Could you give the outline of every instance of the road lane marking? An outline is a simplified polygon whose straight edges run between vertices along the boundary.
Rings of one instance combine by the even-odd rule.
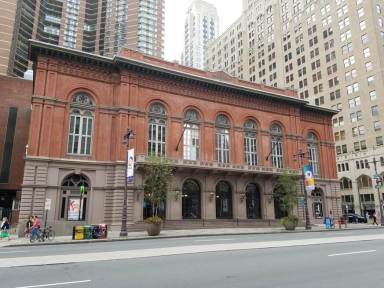
[[[368,250],[364,251],[360,251],[352,252],[340,253],[327,255],[330,257],[338,256],[351,255],[357,254],[370,253],[376,252],[378,250]]]
[[[323,238],[315,238],[307,239],[254,242],[223,243],[192,245],[171,247],[138,249],[117,251],[101,252],[84,253],[60,255],[51,255],[35,257],[24,257],[2,258],[0,262],[0,268],[50,265],[93,262],[101,261],[122,260],[179,255],[188,254],[236,251],[290,247],[294,247],[316,245],[342,243],[350,243],[364,241],[384,240],[384,234],[375,234],[371,235],[367,235]]]
[[[87,283],[92,281],[90,280],[83,280],[79,281],[65,282],[58,283],[44,284],[29,286],[25,286],[15,287],[18,288],[30,288],[45,287],[56,286],[60,286],[76,284]]]
[[[222,238],[224,239],[205,239],[193,240],[196,242],[209,242],[224,241],[233,241],[237,239],[231,238],[233,239],[226,238]]]
[[[4,254],[15,253],[27,253],[27,251],[18,250],[15,250],[11,251],[0,251],[0,254]]]

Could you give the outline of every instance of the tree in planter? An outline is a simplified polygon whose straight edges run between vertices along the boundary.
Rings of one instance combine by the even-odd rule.
[[[293,224],[293,230],[297,226],[298,222],[298,217],[294,215],[293,210],[297,202],[298,193],[297,190],[297,177],[289,174],[285,172],[284,174],[280,175],[278,179],[276,188],[273,193],[273,197],[280,200],[280,209],[285,212],[286,212],[288,216],[281,219],[281,223],[287,228],[291,224]]]
[[[146,200],[150,203],[152,210],[152,217],[146,219],[145,221],[148,223],[154,223],[158,224],[162,222],[162,219],[158,215],[159,206],[160,206],[162,202],[166,200],[168,188],[172,178],[173,174],[173,169],[169,162],[167,158],[163,157],[154,156],[150,156],[145,166],[145,176],[144,191]]]

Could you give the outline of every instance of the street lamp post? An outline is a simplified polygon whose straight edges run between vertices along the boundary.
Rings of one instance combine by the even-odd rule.
[[[382,198],[380,194],[380,186],[382,183],[382,181],[380,177],[378,178],[376,178],[376,186],[378,198],[380,209],[380,222],[381,226],[384,226],[383,208],[382,203],[383,205],[381,198]],[[373,160],[373,161],[375,172],[375,177],[378,177],[377,170],[377,161],[374,155]]]
[[[124,142],[126,150],[125,152],[126,156],[125,167],[125,171],[124,176],[125,180],[124,193],[124,197],[122,215],[122,221],[121,228],[120,237],[125,237],[128,235],[127,228],[127,196],[128,198],[127,191],[127,187],[128,181],[127,177],[128,165],[128,160],[129,140],[133,138],[134,134],[132,129],[127,128],[126,132],[124,136]]]
[[[305,187],[305,183],[304,164],[304,158],[306,158],[306,152],[304,152],[300,149],[298,153],[294,155],[294,157],[299,159],[299,163],[302,171],[302,187],[304,195],[304,199],[305,219],[305,229],[310,231],[311,227],[309,215],[308,206],[308,199],[307,192]]]

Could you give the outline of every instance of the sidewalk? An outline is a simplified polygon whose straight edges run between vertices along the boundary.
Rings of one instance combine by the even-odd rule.
[[[92,240],[72,240],[72,236],[58,236],[53,241],[45,242],[29,243],[29,239],[23,238],[18,238],[17,235],[10,235],[11,240],[5,239],[0,240],[0,247],[15,247],[19,246],[42,245],[74,244],[85,243],[121,241],[139,240],[158,239],[171,238],[194,237],[236,235],[259,234],[290,233],[311,232],[324,232],[337,233],[338,231],[355,230],[384,229],[384,227],[365,224],[349,224],[346,229],[343,224],[341,229],[325,229],[324,225],[312,226],[311,230],[306,231],[304,227],[297,227],[295,231],[286,231],[283,227],[273,228],[232,228],[210,229],[173,230],[162,230],[159,236],[152,237],[148,236],[146,231],[138,232],[128,232],[128,237],[119,237],[119,231],[108,231],[108,239]]]

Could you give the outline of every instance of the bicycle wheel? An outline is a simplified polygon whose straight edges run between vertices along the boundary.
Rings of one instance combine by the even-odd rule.
[[[49,230],[47,234],[47,237],[49,241],[50,241],[54,240],[55,236],[55,232],[53,230]]]

